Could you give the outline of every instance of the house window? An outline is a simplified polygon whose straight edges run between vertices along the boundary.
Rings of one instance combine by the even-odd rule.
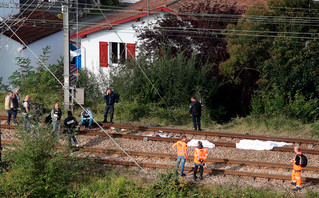
[[[109,49],[110,53],[110,64],[123,64],[128,58],[129,60],[131,56],[130,53],[135,56],[135,44],[131,44],[119,43],[112,42]],[[130,52],[129,54],[129,50]]]

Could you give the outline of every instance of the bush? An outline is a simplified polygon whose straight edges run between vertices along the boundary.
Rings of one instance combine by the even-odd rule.
[[[7,161],[11,161],[7,170],[0,176],[0,192],[6,197],[62,197],[68,194],[70,190],[69,185],[77,173],[76,168],[77,164],[72,162],[70,158],[66,156],[66,152],[56,151],[55,146],[57,143],[57,139],[53,138],[49,134],[49,129],[40,129],[39,135],[31,135],[30,131],[24,132],[20,131],[17,136],[20,142],[13,145],[5,154],[5,158]]]
[[[290,119],[297,119],[305,123],[309,123],[318,120],[319,116],[319,106],[318,99],[311,96],[311,97],[307,98],[298,92],[293,96],[289,95],[286,99],[285,96],[278,93],[274,94],[263,92],[258,92],[254,97],[252,101],[252,115],[256,117],[265,116],[269,118],[280,117],[286,117]]]

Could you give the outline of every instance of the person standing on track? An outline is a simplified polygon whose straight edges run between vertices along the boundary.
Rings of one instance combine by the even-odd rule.
[[[16,96],[18,104],[20,103],[20,98],[18,92],[19,94],[19,89],[17,88],[15,88],[13,94],[15,98]]]
[[[194,155],[194,163],[195,167],[194,172],[194,180],[198,179],[197,178],[197,175],[196,177],[198,167],[199,167],[200,175],[200,179],[203,180],[203,168],[205,165],[205,161],[207,158],[208,154],[207,149],[204,148],[201,141],[198,141],[197,148],[195,148]]]
[[[194,130],[198,130],[197,129],[200,131],[202,130],[201,127],[200,119],[201,115],[201,103],[194,98],[196,97],[191,97],[191,102],[189,111],[190,115],[192,118]]]
[[[55,106],[55,108],[51,110],[52,125],[52,129],[51,133],[53,136],[56,128],[57,126],[57,135],[59,139],[61,135],[61,118],[63,118],[62,116],[62,112],[60,108],[59,107],[59,103],[56,103]]]
[[[8,115],[7,124],[10,125],[11,116],[13,116],[13,122],[16,126],[17,125],[16,116],[17,116],[18,106],[18,102],[17,97],[14,97],[14,94],[11,92],[9,92],[5,99],[5,110],[9,111],[8,112]]]
[[[26,95],[24,101],[22,103],[22,108],[23,124],[23,130],[26,131],[26,127],[27,125],[29,129],[30,127],[29,113],[30,111],[30,103],[29,105],[30,96],[28,95]]]
[[[295,191],[301,190],[301,169],[302,171],[301,162],[301,157],[302,153],[301,152],[300,147],[296,146],[294,148],[294,153],[295,151],[296,155],[291,161],[293,164],[292,176],[292,180],[291,184],[296,186]]]
[[[82,109],[81,116],[80,126],[84,125],[85,127],[89,127],[91,130],[92,126],[91,127],[93,120],[93,115],[91,111],[87,109]]]
[[[188,159],[187,146],[187,142],[186,144],[187,138],[184,134],[181,138],[181,140],[176,142],[176,143],[172,145],[172,148],[176,151],[178,156],[177,157],[176,169],[176,173],[178,173],[178,169],[181,162],[181,169],[180,174],[181,176],[185,176],[185,174],[183,173],[186,160]]]
[[[109,109],[110,111],[110,123],[113,123],[114,106],[114,104],[115,104],[119,102],[119,97],[116,93],[111,90],[113,89],[108,88],[106,94],[104,96],[105,101],[106,99],[106,104],[104,118],[103,123],[106,123],[107,121],[107,116]]]

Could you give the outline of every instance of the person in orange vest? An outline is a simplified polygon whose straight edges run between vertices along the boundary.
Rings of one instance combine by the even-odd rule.
[[[301,190],[301,169],[302,171],[301,162],[301,157],[300,155],[302,154],[300,148],[301,147],[295,146],[294,149],[294,153],[295,151],[296,155],[291,161],[293,164],[292,176],[292,180],[291,184],[296,186],[295,191]]]
[[[194,153],[194,163],[195,167],[194,172],[194,180],[198,179],[197,178],[197,175],[196,177],[198,167],[199,167],[200,175],[200,179],[203,180],[203,168],[205,165],[205,161],[207,158],[208,154],[207,149],[204,148],[201,141],[198,141],[197,148],[195,148]]]
[[[187,145],[186,140],[187,142],[187,138],[184,134],[181,138],[181,140],[176,142],[176,143],[172,145],[172,148],[176,151],[178,156],[177,155],[176,171],[177,173],[180,164],[181,162],[181,169],[180,174],[181,176],[185,176],[185,174],[183,173],[186,160],[188,157],[187,149]]]

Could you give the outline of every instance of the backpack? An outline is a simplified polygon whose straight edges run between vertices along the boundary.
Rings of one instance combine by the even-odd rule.
[[[298,164],[302,167],[306,167],[307,165],[307,161],[308,161],[306,156],[302,154],[297,156],[301,157],[300,158],[300,163]]]
[[[48,124],[50,124],[52,121],[51,113],[50,113],[46,116],[45,121],[45,123]]]

